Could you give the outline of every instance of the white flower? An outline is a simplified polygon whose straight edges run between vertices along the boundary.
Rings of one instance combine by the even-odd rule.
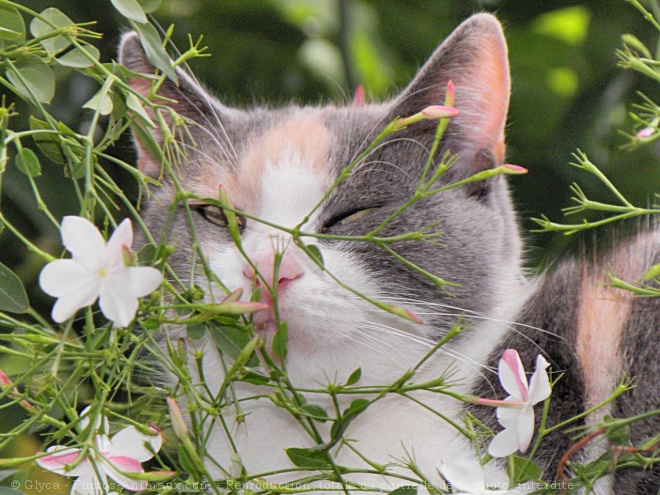
[[[443,477],[451,484],[454,491],[453,493],[478,495],[504,495],[515,492],[508,490],[490,490],[495,487],[486,484],[484,472],[482,466],[477,462],[465,461],[448,464],[444,464],[440,467],[440,471]]]
[[[550,365],[540,354],[536,358],[536,368],[529,385],[524,369],[517,351],[508,348],[504,353],[499,363],[499,376],[502,386],[511,395],[503,401],[490,401],[492,406],[495,402],[504,404],[496,409],[498,421],[505,428],[492,441],[488,450],[493,457],[505,457],[517,451],[525,452],[529,446],[534,433],[535,419],[533,406],[549,397],[551,393],[549,378],[546,369]]]
[[[44,292],[58,299],[53,307],[52,319],[60,324],[75,314],[78,309],[91,305],[98,299],[102,313],[118,327],[127,327],[135,316],[138,306],[138,298],[143,297],[157,289],[163,279],[161,273],[153,267],[141,267],[125,266],[124,253],[129,253],[134,238],[130,219],[126,219],[118,226],[106,245],[100,232],[92,223],[83,218],[75,216],[66,216],[62,222],[61,233],[64,246],[72,253],[72,258],[56,260],[46,265],[40,274],[39,283]]]
[[[133,426],[126,427],[109,439],[107,435],[108,423],[104,416],[99,416],[93,429],[96,434],[93,440],[95,448],[84,452],[80,449],[57,446],[50,447],[47,451],[50,455],[39,458],[35,461],[45,469],[64,476],[77,477],[72,486],[71,495],[100,495],[108,492],[108,477],[124,488],[133,491],[144,491],[148,482],[131,478],[124,473],[144,473],[141,463],[152,458],[162,445],[162,438],[154,428],[154,435],[145,435]],[[81,413],[80,427],[84,430],[89,424],[89,416],[90,406]],[[74,468],[68,469],[83,453],[82,459]]]

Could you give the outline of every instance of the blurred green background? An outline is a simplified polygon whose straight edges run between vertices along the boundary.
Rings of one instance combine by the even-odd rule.
[[[263,102],[281,104],[293,100],[299,103],[350,99],[357,84],[362,84],[369,99],[384,99],[404,86],[440,42],[465,18],[478,11],[494,12],[503,21],[509,44],[513,86],[508,132],[508,161],[529,168],[530,174],[511,180],[524,231],[533,227],[528,218],[544,214],[556,221],[561,217],[561,208],[570,205],[569,184],[577,180],[590,198],[607,202],[613,199],[603,186],[567,164],[578,146],[597,164],[632,202],[644,206],[660,188],[657,146],[648,146],[631,154],[618,149],[625,141],[617,129],[631,130],[630,104],[642,102],[636,90],[658,100],[656,83],[616,67],[616,53],[622,33],[633,33],[649,46],[656,47],[658,34],[638,12],[623,0],[570,1],[566,0],[196,0],[164,0],[154,18],[165,28],[175,24],[174,42],[185,50],[189,32],[195,39],[202,35],[212,57],[191,61],[192,71],[226,103],[245,106]],[[4,213],[39,245],[57,253],[59,236],[36,206],[24,177],[10,167],[3,176],[2,199]],[[96,21],[95,30],[105,35],[97,45],[105,62],[114,58],[121,33],[126,30],[126,23],[107,0],[22,0],[23,4],[38,11],[54,5],[76,22]],[[73,129],[84,130],[90,113],[80,108],[98,89],[91,80],[59,67],[57,95],[50,107],[52,114]],[[48,312],[52,301],[38,291],[35,280],[42,263],[31,257],[7,230],[0,237],[0,261],[14,269],[26,282],[33,306]],[[79,212],[69,179],[64,178],[61,167],[44,165],[38,184],[45,200],[57,217]],[[530,267],[538,266],[553,258],[575,239],[560,235],[528,234]],[[128,135],[113,151],[128,162],[135,159]],[[13,121],[14,128],[26,127],[30,111],[21,100],[15,100],[20,116]],[[0,432],[8,430],[21,415],[0,414]],[[135,187],[126,176],[124,182],[127,193],[136,197]]]

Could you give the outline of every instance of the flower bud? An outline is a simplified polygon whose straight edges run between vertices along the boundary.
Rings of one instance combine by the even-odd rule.
[[[7,386],[12,386],[13,384],[11,381],[4,372],[0,370],[0,386],[6,387]]]
[[[358,85],[356,89],[355,94],[353,101],[353,107],[360,107],[364,106],[366,102],[364,89],[362,85]]]
[[[415,114],[405,118],[400,118],[394,121],[391,128],[392,131],[397,131],[405,128],[410,125],[423,120],[437,120],[439,119],[456,117],[460,112],[456,109],[452,107],[439,105],[432,105]]]
[[[175,400],[171,397],[167,397],[166,401],[167,401],[168,408],[171,421],[174,432],[177,438],[183,441],[183,440],[187,438],[189,433],[188,428],[184,419],[182,413]]]
[[[453,107],[455,104],[455,87],[453,81],[449,80],[447,85],[447,89],[445,97],[445,103],[444,101],[445,106]]]
[[[122,256],[124,264],[125,267],[133,266],[135,261],[135,256],[130,249],[130,248],[124,245],[123,247],[122,245]]]
[[[637,137],[642,138],[647,138],[654,134],[655,129],[651,127],[646,127],[637,132]]]
[[[657,129],[658,124],[660,124],[660,117],[656,117],[651,120],[648,126],[644,128],[637,132],[636,136],[643,139],[651,137],[655,133]]]
[[[238,301],[241,297],[243,293],[243,288],[238,288],[225,297],[220,303],[220,304],[231,303]]]
[[[419,324],[423,324],[424,323],[421,318],[411,311],[406,309],[391,305],[387,305],[387,310],[392,313],[396,315]]]
[[[519,175],[528,173],[528,170],[523,167],[522,167],[515,165],[509,164],[505,164],[501,166],[503,173],[509,175]]]
[[[426,108],[421,113],[426,117],[430,119],[451,118],[456,116],[461,113],[455,108],[448,106],[437,105],[433,105]]]

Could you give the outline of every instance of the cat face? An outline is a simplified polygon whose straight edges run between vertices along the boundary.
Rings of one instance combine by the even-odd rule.
[[[246,299],[256,287],[262,288],[262,301],[278,309],[279,319],[288,321],[289,372],[307,376],[316,368],[320,376],[367,366],[380,375],[391,370],[396,355],[397,373],[414,365],[433,343],[465,315],[467,325],[478,325],[481,317],[491,317],[518,279],[520,246],[506,185],[502,176],[460,187],[423,199],[393,218],[378,235],[384,238],[417,231],[441,235],[425,241],[402,241],[382,246],[354,240],[300,237],[306,245],[317,245],[323,257],[322,267],[300,249],[288,229],[345,237],[366,235],[404,206],[417,191],[438,124],[432,121],[419,122],[386,139],[362,159],[339,184],[337,178],[395,117],[412,115],[430,105],[443,103],[448,80],[456,85],[456,107],[461,113],[449,125],[435,157],[436,164],[447,151],[458,155],[458,160],[437,182],[441,187],[502,163],[504,127],[509,89],[506,49],[500,26],[490,15],[478,15],[465,22],[432,56],[406,90],[391,101],[378,104],[238,110],[223,106],[183,73],[179,87],[167,80],[158,94],[176,101],[174,109],[195,123],[180,144],[187,151],[174,178],[166,175],[143,214],[154,236],[162,234],[177,248],[170,261],[183,278],[194,268],[197,284],[217,297],[222,295],[198,266],[190,267],[194,243],[198,243],[212,270],[229,290],[242,288]],[[177,180],[184,190],[215,199],[221,186],[232,204],[240,213],[240,248],[232,241],[222,210],[196,202],[190,205],[196,236],[191,235],[186,209],[180,205],[171,212]],[[135,72],[153,72],[135,34],[128,34],[122,42],[122,63]],[[413,311],[425,322],[420,325],[385,312],[355,293]],[[268,309],[255,315],[255,329],[267,338],[275,331],[275,312]],[[142,171],[153,176],[161,175],[161,164],[137,141]],[[457,285],[443,291],[401,259]],[[147,94],[148,84],[136,78],[130,84]],[[269,286],[276,291],[275,303],[268,293]]]

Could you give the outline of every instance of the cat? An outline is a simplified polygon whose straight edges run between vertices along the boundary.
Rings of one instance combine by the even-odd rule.
[[[304,107],[234,109],[221,103],[180,70],[178,85],[167,79],[157,91],[180,114],[195,123],[181,142],[188,152],[177,176],[184,190],[216,199],[221,185],[235,209],[269,223],[238,216],[242,248],[255,265],[250,265],[232,240],[222,209],[192,202],[191,211],[198,243],[211,269],[229,290],[242,289],[245,301],[256,287],[275,286],[280,317],[288,323],[287,377],[299,388],[318,389],[329,382],[344,383],[357,368],[361,368],[360,386],[391,384],[423,359],[431,347],[458,323],[466,329],[425,362],[412,381],[419,383],[449,374],[456,392],[504,398],[495,370],[505,348],[517,349],[527,370],[532,370],[538,353],[547,357],[556,378],[548,420],[550,426],[581,413],[608,397],[624,376],[634,376],[639,386],[575,424],[597,424],[604,414],[626,417],[659,407],[660,374],[657,344],[660,339],[660,299],[635,299],[632,293],[602,285],[607,267],[628,281],[639,280],[650,265],[659,262],[660,238],[649,229],[601,258],[563,261],[538,279],[527,279],[522,267],[523,247],[506,180],[502,175],[455,188],[417,202],[390,221],[380,234],[384,237],[415,231],[442,234],[436,241],[405,241],[389,245],[398,256],[457,285],[443,289],[373,243],[305,237],[304,243],[319,247],[325,271],[292,242],[291,236],[271,225],[293,228],[306,218],[302,231],[348,236],[366,235],[409,200],[419,183],[438,126],[435,120],[420,121],[389,137],[366,156],[344,180],[325,197],[342,170],[372,142],[389,121],[444,102],[449,82],[453,81],[459,115],[450,121],[435,157],[437,162],[448,150],[459,158],[437,181],[443,186],[504,164],[504,136],[510,89],[507,48],[500,22],[485,12],[467,19],[444,41],[401,94],[386,102]],[[346,432],[356,450],[380,465],[411,457],[431,481],[442,485],[437,472],[443,463],[475,462],[475,450],[465,437],[438,416],[405,397],[389,394],[355,419]],[[294,467],[284,450],[293,447],[312,447],[316,444],[287,411],[262,398],[242,403],[240,413],[228,407],[224,416],[236,449],[249,473],[260,473]],[[176,192],[173,181],[141,140],[136,138],[140,171],[162,179],[142,214],[154,237],[161,235],[177,248],[169,260],[180,277],[189,277],[193,243],[183,206],[170,211]],[[620,470],[598,482],[597,493],[655,494],[660,486],[660,469]],[[410,395],[459,423],[467,410],[498,432],[493,408],[470,406],[444,395],[420,391]],[[554,432],[535,454],[547,480],[552,480],[560,458],[576,441],[566,432]],[[202,350],[204,379],[209,390],[216,394],[224,378],[224,365],[217,348],[206,339],[188,342],[189,348]],[[209,427],[207,467],[215,477],[228,465],[234,448],[218,423]],[[135,73],[155,73],[135,32],[122,37],[120,62]],[[381,310],[335,282],[329,273],[362,295],[412,311],[424,321],[422,325]],[[270,343],[275,327],[273,311],[261,311],[254,316],[255,330]],[[490,486],[508,486],[504,462],[486,463],[485,478]],[[650,437],[659,431],[658,417],[632,425],[632,441]],[[345,444],[335,454],[338,465],[371,468]],[[239,398],[272,393],[270,388],[237,381],[235,393]],[[379,487],[395,481],[375,474],[355,473],[346,479]],[[608,447],[601,440],[579,454],[593,459]],[[332,412],[329,397],[307,393],[306,399]],[[146,97],[151,86],[148,79],[134,78],[128,82]],[[204,290],[223,294],[197,269],[195,279]],[[303,476],[294,472],[266,477],[277,483]],[[316,422],[320,435],[328,439],[330,423]],[[185,329],[173,328],[171,338],[185,337]],[[339,398],[342,411],[356,397]],[[284,253],[276,271],[274,253]]]

